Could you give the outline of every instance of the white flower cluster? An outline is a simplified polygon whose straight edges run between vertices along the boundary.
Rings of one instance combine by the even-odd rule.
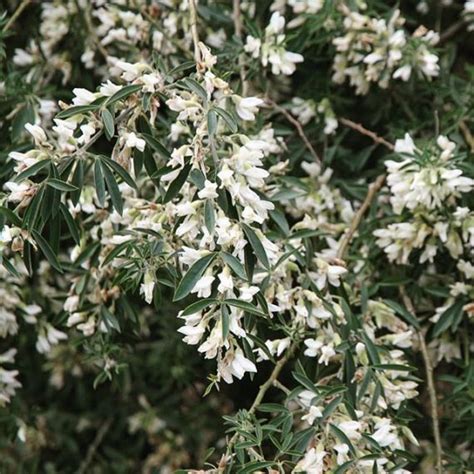
[[[329,135],[334,134],[338,126],[338,122],[329,100],[326,97],[317,103],[312,100],[305,100],[299,97],[293,97],[291,105],[291,113],[296,116],[302,125],[306,125],[313,119],[317,117],[318,122],[322,119],[324,126],[324,134]]]
[[[10,402],[11,398],[15,395],[16,389],[21,387],[21,383],[17,380],[18,372],[17,370],[7,370],[1,365],[5,364],[9,364],[13,363],[16,353],[16,349],[11,349],[6,352],[0,355],[0,407],[3,407]]]
[[[395,213],[401,216],[405,208],[410,212],[409,220],[391,224],[386,228],[375,231],[374,235],[378,238],[377,243],[386,253],[390,261],[407,264],[411,253],[416,249],[422,250],[419,256],[420,263],[427,261],[432,262],[440,247],[445,247],[453,258],[458,259],[464,252],[464,247],[470,251],[474,246],[473,214],[468,208],[459,206],[458,202],[462,195],[471,191],[474,185],[474,180],[464,176],[462,170],[457,168],[453,156],[456,145],[444,136],[438,136],[436,147],[421,150],[416,147],[411,137],[407,134],[404,139],[396,140],[395,151],[403,157],[402,161],[387,160],[386,165],[388,171],[387,182],[390,189],[390,202]],[[447,215],[444,211],[447,207],[451,209],[451,215]]]
[[[467,0],[465,2],[462,14],[464,18],[468,23],[468,30],[473,32],[474,28],[474,1],[472,0]]]
[[[419,27],[410,37],[402,27],[405,21],[397,9],[388,20],[368,16],[355,11],[350,11],[343,5],[344,21],[344,35],[338,37],[333,40],[337,53],[334,59],[333,70],[333,81],[341,85],[348,79],[351,85],[355,87],[357,94],[366,94],[369,90],[371,83],[375,83],[383,88],[387,88],[392,78],[408,81],[413,72],[417,72],[429,79],[439,74],[438,56],[431,51],[431,47],[435,45],[439,38],[435,32],[427,30],[423,27]]]
[[[285,48],[286,35],[285,34],[285,18],[277,11],[273,13],[269,23],[265,29],[264,38],[257,38],[251,35],[247,36],[244,48],[247,53],[254,59],[259,58],[263,66],[266,67],[270,64],[273,75],[292,75],[296,69],[296,64],[303,62],[304,58],[301,54],[288,51]]]

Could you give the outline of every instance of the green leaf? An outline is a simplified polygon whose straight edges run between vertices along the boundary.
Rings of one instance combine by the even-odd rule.
[[[131,85],[123,87],[113,95],[105,102],[105,106],[108,107],[118,101],[125,99],[135,92],[137,92],[142,89],[142,85]]]
[[[214,230],[215,224],[215,214],[214,207],[212,201],[208,199],[208,200],[205,201],[205,207],[204,211],[205,223],[206,227],[211,234]]]
[[[102,168],[104,175],[107,188],[111,198],[112,204],[115,210],[122,216],[123,210],[123,205],[122,196],[114,176],[110,170],[107,166],[103,166]]]
[[[57,270],[58,272],[63,273],[63,271],[58,259],[48,243],[40,233],[35,230],[32,230],[32,234],[36,242],[43,253],[53,268]]]
[[[195,93],[205,102],[207,101],[207,93],[205,89],[195,80],[191,78],[187,77],[188,78],[184,78],[181,82],[189,89]]]
[[[221,252],[220,255],[222,259],[232,270],[237,276],[246,281],[247,280],[247,276],[245,270],[243,266],[238,259],[229,253],[225,252]]]
[[[79,114],[84,114],[89,112],[93,112],[99,109],[100,106],[96,104],[88,104],[90,105],[85,105],[73,106],[66,109],[60,112],[56,116],[56,118],[61,119],[66,119]]]
[[[181,315],[182,316],[187,316],[199,312],[210,305],[218,303],[218,300],[217,300],[213,298],[207,298],[205,299],[199,300],[187,306],[183,311]]]
[[[345,433],[333,424],[330,424],[330,427],[336,436],[340,441],[348,446],[351,453],[355,456],[356,454],[355,449],[351,442]]]
[[[114,118],[111,112],[107,109],[103,109],[101,115],[102,120],[104,127],[105,134],[108,140],[110,140],[113,138],[115,131],[115,127]]]
[[[97,197],[101,207],[104,207],[105,203],[105,185],[102,167],[100,160],[96,159],[94,166],[94,179]]]
[[[398,314],[407,322],[417,329],[422,329],[418,321],[415,316],[410,313],[405,307],[398,303],[392,300],[384,299],[383,302],[392,309]]]
[[[11,135],[12,141],[16,141],[25,131],[25,125],[29,123],[30,124],[35,124],[35,111],[33,106],[29,104],[25,104],[16,114],[12,122],[11,131]]]
[[[29,167],[14,178],[15,183],[16,182],[20,182],[30,177],[35,175],[40,171],[50,164],[50,159],[45,159],[40,161]]]
[[[104,267],[116,257],[120,254],[121,254],[123,250],[127,249],[130,245],[132,241],[133,240],[128,240],[119,244],[113,249],[109,252],[104,260],[101,265],[101,267]]]
[[[238,125],[236,121],[232,115],[230,113],[223,109],[219,107],[214,107],[213,109],[224,121],[227,125],[231,131],[233,133],[237,133],[238,129]]]
[[[218,119],[216,112],[212,109],[211,108],[208,112],[207,117],[208,133],[211,138],[214,136],[217,129],[217,125]]]
[[[53,178],[49,178],[47,181],[48,186],[64,192],[77,191],[78,189],[77,187],[65,182],[58,179]]]
[[[0,206],[0,215],[3,215],[9,222],[18,227],[22,227],[22,221],[13,211],[6,207],[2,206]]]
[[[65,220],[72,237],[78,246],[80,243],[80,235],[79,228],[77,224],[73,218],[65,204],[61,203],[58,205],[60,206],[60,210]]]
[[[368,336],[364,333],[362,333],[362,337],[372,364],[376,365],[380,364],[380,359],[379,357],[377,348],[372,341],[369,336]]]
[[[17,278],[21,278],[20,274],[19,273],[16,269],[14,265],[7,259],[1,255],[0,256],[0,262],[5,268],[12,276]]]
[[[109,329],[113,329],[119,333],[121,332],[121,329],[118,321],[115,315],[111,313],[107,307],[103,305],[102,304],[100,311],[101,316],[104,323]]]
[[[195,67],[195,62],[193,61],[187,61],[183,63],[170,70],[167,74],[171,76],[173,76],[184,71]]]
[[[184,298],[189,294],[203,274],[208,267],[217,255],[214,252],[203,257],[197,261],[192,265],[184,276],[176,289],[173,300],[178,301]]]
[[[167,159],[169,159],[171,156],[170,152],[166,149],[166,147],[162,144],[155,138],[149,134],[145,133],[142,133],[141,135],[145,141],[147,145],[163,157]]]
[[[229,334],[229,326],[230,322],[229,313],[227,306],[223,305],[221,307],[221,312],[222,332],[222,337],[224,341],[226,340]]]
[[[173,182],[171,182],[167,190],[163,199],[163,203],[166,203],[172,200],[179,192],[186,181],[192,166],[193,165],[187,163],[178,175]]]
[[[278,209],[275,208],[275,209],[269,212],[269,214],[271,218],[277,225],[281,230],[285,236],[289,236],[288,235],[290,231],[289,225],[283,212]]]
[[[445,310],[441,315],[433,328],[433,332],[432,336],[435,338],[452,326],[462,315],[464,303],[463,300],[458,300]]]
[[[222,302],[224,303],[231,306],[241,309],[249,313],[265,317],[266,315],[258,308],[252,304],[248,302],[237,299],[227,299]]]
[[[266,269],[270,269],[270,264],[264,248],[262,244],[257,236],[255,232],[251,227],[246,224],[242,224],[243,229],[246,236],[256,256]]]
[[[105,156],[101,156],[101,160],[106,163],[105,164],[119,175],[121,179],[131,187],[135,189],[137,189],[136,183],[134,181],[130,175],[121,165],[109,158]]]
[[[74,172],[71,183],[79,189],[71,194],[71,200],[75,206],[78,203],[80,198],[84,180],[84,165],[82,160],[76,161],[76,166]]]

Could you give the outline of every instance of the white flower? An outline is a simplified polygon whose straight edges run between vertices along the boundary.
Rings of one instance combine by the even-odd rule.
[[[229,269],[226,265],[221,273],[217,276],[220,282],[217,289],[218,289],[219,293],[225,294],[232,291],[234,287],[233,280]]]
[[[415,155],[414,154],[416,148],[412,138],[411,137],[408,133],[406,133],[403,139],[397,139],[395,143],[395,152],[401,154]]]
[[[117,92],[122,89],[122,85],[116,85],[109,80],[101,85],[99,90],[101,95],[108,97],[112,96],[113,95]]]
[[[299,461],[294,470],[294,472],[304,472],[307,474],[323,474],[325,471],[324,458],[328,453],[318,447],[318,449],[312,448],[308,451],[306,453],[303,459]]]
[[[200,278],[197,282],[194,287],[191,291],[191,293],[197,293],[198,298],[208,298],[211,294],[212,288],[212,284],[216,278],[209,274]]]
[[[255,115],[258,111],[258,107],[262,105],[265,102],[261,99],[256,97],[251,97],[241,98],[240,96],[234,95],[233,100],[236,106],[236,111],[239,116],[242,120],[249,121],[255,120]]]
[[[128,148],[136,148],[140,151],[143,152],[145,148],[146,143],[144,139],[139,138],[135,133],[136,132],[132,132],[130,133],[126,133],[123,138],[125,139],[125,146]]]
[[[322,342],[314,339],[307,339],[303,342],[307,347],[303,354],[309,357],[316,357],[318,354],[323,344]]]
[[[206,179],[204,184],[204,188],[200,191],[198,193],[198,197],[201,199],[213,199],[218,197],[218,193],[216,192],[217,188],[217,183],[213,183],[209,181]]]
[[[154,276],[152,272],[151,271],[147,271],[144,276],[144,280],[140,287],[140,294],[143,294],[144,296],[145,301],[150,305],[153,299],[153,293],[155,285]]]
[[[33,137],[36,145],[40,145],[46,142],[48,140],[44,131],[40,126],[28,123],[26,125],[25,123],[25,128]]]
[[[252,36],[248,35],[246,39],[246,43],[244,47],[244,50],[249,53],[250,53],[253,58],[258,58],[260,54],[261,44],[261,40]]]
[[[353,420],[348,420],[350,421],[345,421],[338,424],[337,426],[341,431],[345,433],[347,437],[351,440],[357,441],[361,438],[361,434],[359,432],[361,428],[361,423],[357,421]]]
[[[312,426],[316,418],[321,418],[323,415],[321,409],[321,407],[312,405],[309,409],[308,413],[302,417],[302,421],[303,420],[307,421]]]
[[[257,371],[255,364],[245,357],[239,348],[234,355],[234,358],[231,364],[231,374],[240,379],[244,376],[245,372],[256,373]]]
[[[96,100],[96,94],[93,93],[83,88],[75,88],[74,87],[73,92],[75,96],[72,101],[72,103],[76,106],[84,105],[88,105]]]

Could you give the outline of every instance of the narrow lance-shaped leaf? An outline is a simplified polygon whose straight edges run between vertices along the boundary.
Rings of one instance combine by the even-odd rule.
[[[101,116],[104,127],[105,134],[108,140],[110,140],[114,135],[115,131],[115,127],[114,118],[112,114],[108,109],[103,109],[105,110],[102,110]]]
[[[184,298],[189,294],[210,264],[216,256],[216,254],[212,253],[203,257],[193,264],[189,269],[182,279],[177,288],[174,295],[174,301],[180,300]]]
[[[96,159],[94,166],[94,179],[97,197],[101,207],[104,207],[105,203],[105,185],[102,167],[100,160]]]
[[[123,210],[123,205],[122,196],[120,190],[116,181],[111,171],[106,165],[102,167],[108,192],[109,192],[114,209],[122,216]]]
[[[246,224],[242,224],[244,232],[257,258],[263,265],[266,269],[270,269],[270,264],[267,255],[263,246],[260,240],[257,236],[255,232],[251,227]]]
[[[48,243],[40,233],[35,230],[32,230],[33,237],[41,250],[53,268],[62,273],[62,268],[57,257]]]

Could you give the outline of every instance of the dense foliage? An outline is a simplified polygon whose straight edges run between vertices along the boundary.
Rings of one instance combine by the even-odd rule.
[[[171,472],[201,468],[207,472],[408,473],[474,472],[474,263],[474,111],[474,1],[284,0],[2,0],[0,32],[0,472]]]

